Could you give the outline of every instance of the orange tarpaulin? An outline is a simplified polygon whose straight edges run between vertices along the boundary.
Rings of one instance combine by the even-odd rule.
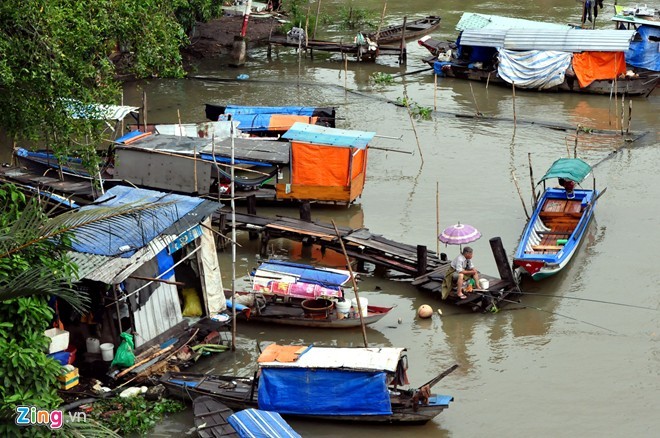
[[[292,184],[307,185],[330,186],[339,186],[344,187],[348,186],[348,177],[351,149],[341,147],[325,146],[296,142],[292,142],[291,148],[292,152]]]
[[[613,79],[618,76],[626,73],[626,69],[625,56],[623,52],[585,52],[581,53],[577,53],[573,55],[572,66],[581,88],[588,87],[594,80],[605,79]]]
[[[309,124],[316,124],[318,117],[313,117],[296,115],[278,114],[272,114],[270,117],[269,129],[272,131],[276,131],[289,130],[295,122],[299,122]]]
[[[285,346],[274,344],[270,344],[261,354],[258,359],[258,363],[271,362],[277,361],[280,362],[295,362],[301,353],[309,348],[305,346],[291,346],[289,345]]]

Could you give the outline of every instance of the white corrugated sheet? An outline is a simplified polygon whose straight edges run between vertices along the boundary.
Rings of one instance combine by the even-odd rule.
[[[462,31],[470,29],[559,29],[568,29],[572,26],[554,23],[550,23],[530,20],[506,17],[501,16],[466,12],[462,16],[456,26],[457,30]]]
[[[568,52],[601,51],[608,52],[627,51],[635,31],[619,30],[584,30],[580,29],[560,30],[549,30],[541,32],[534,30],[512,29],[504,31],[495,31],[488,29],[486,30],[467,30],[462,33],[460,43],[464,45],[503,48],[509,50],[550,50]]]
[[[310,368],[337,369],[349,369],[371,371],[382,371],[395,372],[400,357],[405,348],[343,348],[311,347],[294,362],[266,362],[258,364],[262,367]]]

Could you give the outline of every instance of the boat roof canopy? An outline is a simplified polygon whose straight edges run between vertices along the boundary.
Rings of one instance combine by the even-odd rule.
[[[584,161],[578,158],[560,158],[554,162],[539,182],[549,179],[556,178],[561,178],[573,181],[580,184],[586,177],[592,171],[592,167]]]
[[[379,371],[395,372],[400,358],[406,348],[340,348],[308,346],[283,346],[275,344],[271,344],[263,351],[258,360],[260,367],[269,368],[294,368],[317,369],[339,369],[347,371]]]
[[[463,31],[460,38],[460,44],[466,46],[477,46],[503,48],[509,50],[549,50],[567,52],[599,51],[616,52],[627,51],[635,34],[635,30],[612,30],[552,29],[541,32],[537,29],[498,29],[486,28]]]
[[[376,132],[371,132],[352,130],[346,130],[326,127],[297,122],[281,137],[294,141],[322,145],[341,147],[349,147],[361,149],[365,149],[367,145],[373,138]]]
[[[255,273],[255,277],[269,277],[269,273],[287,274],[289,276],[295,277],[298,282],[317,284],[329,287],[340,287],[346,283],[350,278],[350,271],[330,268],[320,268],[308,265],[276,260],[270,260],[261,264]]]

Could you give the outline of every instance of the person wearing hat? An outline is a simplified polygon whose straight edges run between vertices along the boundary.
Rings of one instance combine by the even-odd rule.
[[[463,285],[465,281],[471,278],[475,281],[475,285],[479,284],[479,279],[478,272],[472,263],[473,251],[472,247],[466,246],[462,251],[451,263],[451,267],[453,270],[452,279],[457,285],[457,296],[461,299],[466,299],[467,297],[463,292]]]

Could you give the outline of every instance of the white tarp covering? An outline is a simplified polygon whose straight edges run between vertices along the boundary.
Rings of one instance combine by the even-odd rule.
[[[514,84],[517,88],[536,89],[547,89],[559,85],[564,82],[566,69],[570,66],[572,58],[572,53],[552,51],[526,51],[520,52],[501,49],[499,55],[498,75],[507,82]]]
[[[155,127],[159,134],[181,136],[187,137],[212,138],[218,141],[231,137],[231,121],[217,121],[211,122],[177,124],[164,124],[156,125]],[[240,132],[236,127],[239,123],[234,121],[235,136],[240,136]]]
[[[216,248],[213,234],[210,229],[211,225],[211,218],[207,218],[202,224],[204,229],[200,238],[200,250],[198,254],[198,258],[200,269],[200,279],[208,315],[212,316],[222,311],[226,310],[226,302]]]
[[[263,362],[259,364],[261,367],[314,368],[334,369],[339,368],[353,369],[369,371],[382,371],[395,372],[400,357],[405,348],[339,348],[317,347],[312,346],[306,351],[294,362]]]

